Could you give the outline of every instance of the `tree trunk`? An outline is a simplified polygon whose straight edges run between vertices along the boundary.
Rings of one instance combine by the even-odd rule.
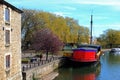
[[[46,53],[46,62],[48,59],[48,50]]]

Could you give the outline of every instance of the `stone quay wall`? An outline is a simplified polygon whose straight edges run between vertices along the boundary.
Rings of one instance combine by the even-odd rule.
[[[35,67],[22,72],[23,76],[23,80],[33,80],[33,78],[41,78],[46,75],[52,72],[60,66],[60,59],[55,60],[53,61],[40,66]]]

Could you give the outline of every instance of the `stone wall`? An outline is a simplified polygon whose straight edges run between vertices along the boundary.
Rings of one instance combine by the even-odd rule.
[[[12,65],[11,72],[11,76],[13,79],[11,80],[21,80],[22,73],[20,72],[22,72],[21,69],[21,14],[18,14],[16,11],[12,10],[10,11],[12,11],[11,16],[11,31],[12,29],[11,34],[11,47],[12,57],[12,61],[11,59],[12,64],[11,67]]]
[[[10,20],[9,24],[6,24],[5,19],[4,21],[5,17],[5,9],[6,7],[7,9],[7,5],[1,4],[0,5],[0,80],[22,80],[21,65],[21,14],[14,10],[10,7],[8,7],[8,8],[10,11]],[[5,30],[8,29],[10,30],[10,45],[8,46],[6,46],[5,41]],[[9,70],[7,67],[6,69],[6,55],[10,54],[8,55],[10,55],[10,66]]]
[[[3,34],[4,36],[3,25],[3,8],[1,7],[3,7],[0,3],[0,80],[4,80],[5,74],[4,76],[5,72],[4,67],[4,62],[3,64],[4,60],[4,52],[5,54],[4,47],[4,38]]]
[[[23,80],[33,80],[33,77],[37,77],[41,78],[41,77],[46,75],[50,73],[60,66],[59,63],[60,65],[60,60],[57,60],[53,61],[44,65],[33,68],[29,70],[25,71],[22,72],[23,76]]]

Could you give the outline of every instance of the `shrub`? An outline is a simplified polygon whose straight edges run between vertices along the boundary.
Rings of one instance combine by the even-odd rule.
[[[22,63],[29,63],[30,61],[30,59],[28,58],[23,58],[22,61]]]

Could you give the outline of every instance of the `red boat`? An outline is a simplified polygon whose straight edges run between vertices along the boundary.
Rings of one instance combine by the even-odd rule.
[[[81,62],[94,62],[99,61],[100,57],[102,53],[101,52],[101,46],[97,45],[79,45],[78,48],[74,49],[73,48],[73,52],[72,61]]]

